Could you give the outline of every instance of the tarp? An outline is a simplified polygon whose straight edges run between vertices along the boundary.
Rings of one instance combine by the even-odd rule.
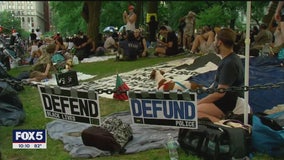
[[[248,61],[250,61],[249,66],[249,87],[254,86],[261,86],[264,88],[258,87],[257,89],[249,90],[249,103],[254,112],[262,112],[267,109],[270,109],[279,104],[284,104],[284,86],[277,87],[273,88],[265,88],[264,85],[269,85],[276,84],[284,81],[283,76],[284,78],[284,67],[280,67],[280,61],[275,57],[253,57]],[[211,71],[191,77],[190,80],[194,81],[209,87],[214,79],[215,71]],[[242,59],[244,66],[245,64],[244,58]],[[200,98],[205,95],[198,95]]]
[[[26,115],[21,101],[17,94],[17,90],[16,92],[8,83],[4,82],[0,82],[0,125],[3,126],[15,126],[19,125],[24,122]]]

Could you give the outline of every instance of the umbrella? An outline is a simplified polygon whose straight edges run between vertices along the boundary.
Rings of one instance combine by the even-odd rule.
[[[109,27],[104,28],[103,32],[113,32],[117,30],[116,27],[112,26],[107,26]]]
[[[118,32],[121,33],[126,26],[127,25],[122,25],[124,26],[121,26]]]

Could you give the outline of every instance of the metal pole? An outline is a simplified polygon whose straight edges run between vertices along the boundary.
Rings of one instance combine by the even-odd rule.
[[[245,48],[245,69],[244,84],[245,86],[249,86],[249,58],[250,40],[250,28],[251,16],[250,18],[251,12],[251,1],[248,1],[247,4],[247,15],[246,31]],[[249,95],[249,91],[245,91],[244,94],[245,103],[244,108],[244,123],[247,124],[248,124],[248,105]]]

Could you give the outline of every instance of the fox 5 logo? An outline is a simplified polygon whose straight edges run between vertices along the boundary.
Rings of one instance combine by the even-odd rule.
[[[31,143],[29,142],[36,143],[45,143],[46,141],[46,130],[13,130],[13,142],[22,143]]]

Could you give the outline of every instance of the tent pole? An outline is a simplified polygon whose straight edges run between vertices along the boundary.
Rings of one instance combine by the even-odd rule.
[[[250,18],[251,12],[251,1],[248,1],[247,4],[247,11],[246,16],[247,14],[246,25],[246,31],[245,48],[245,67],[244,86],[249,86],[249,58],[250,40],[250,28],[251,16]],[[249,95],[249,91],[245,91],[244,94],[245,103],[244,108],[244,123],[247,124],[248,124],[248,105]]]

